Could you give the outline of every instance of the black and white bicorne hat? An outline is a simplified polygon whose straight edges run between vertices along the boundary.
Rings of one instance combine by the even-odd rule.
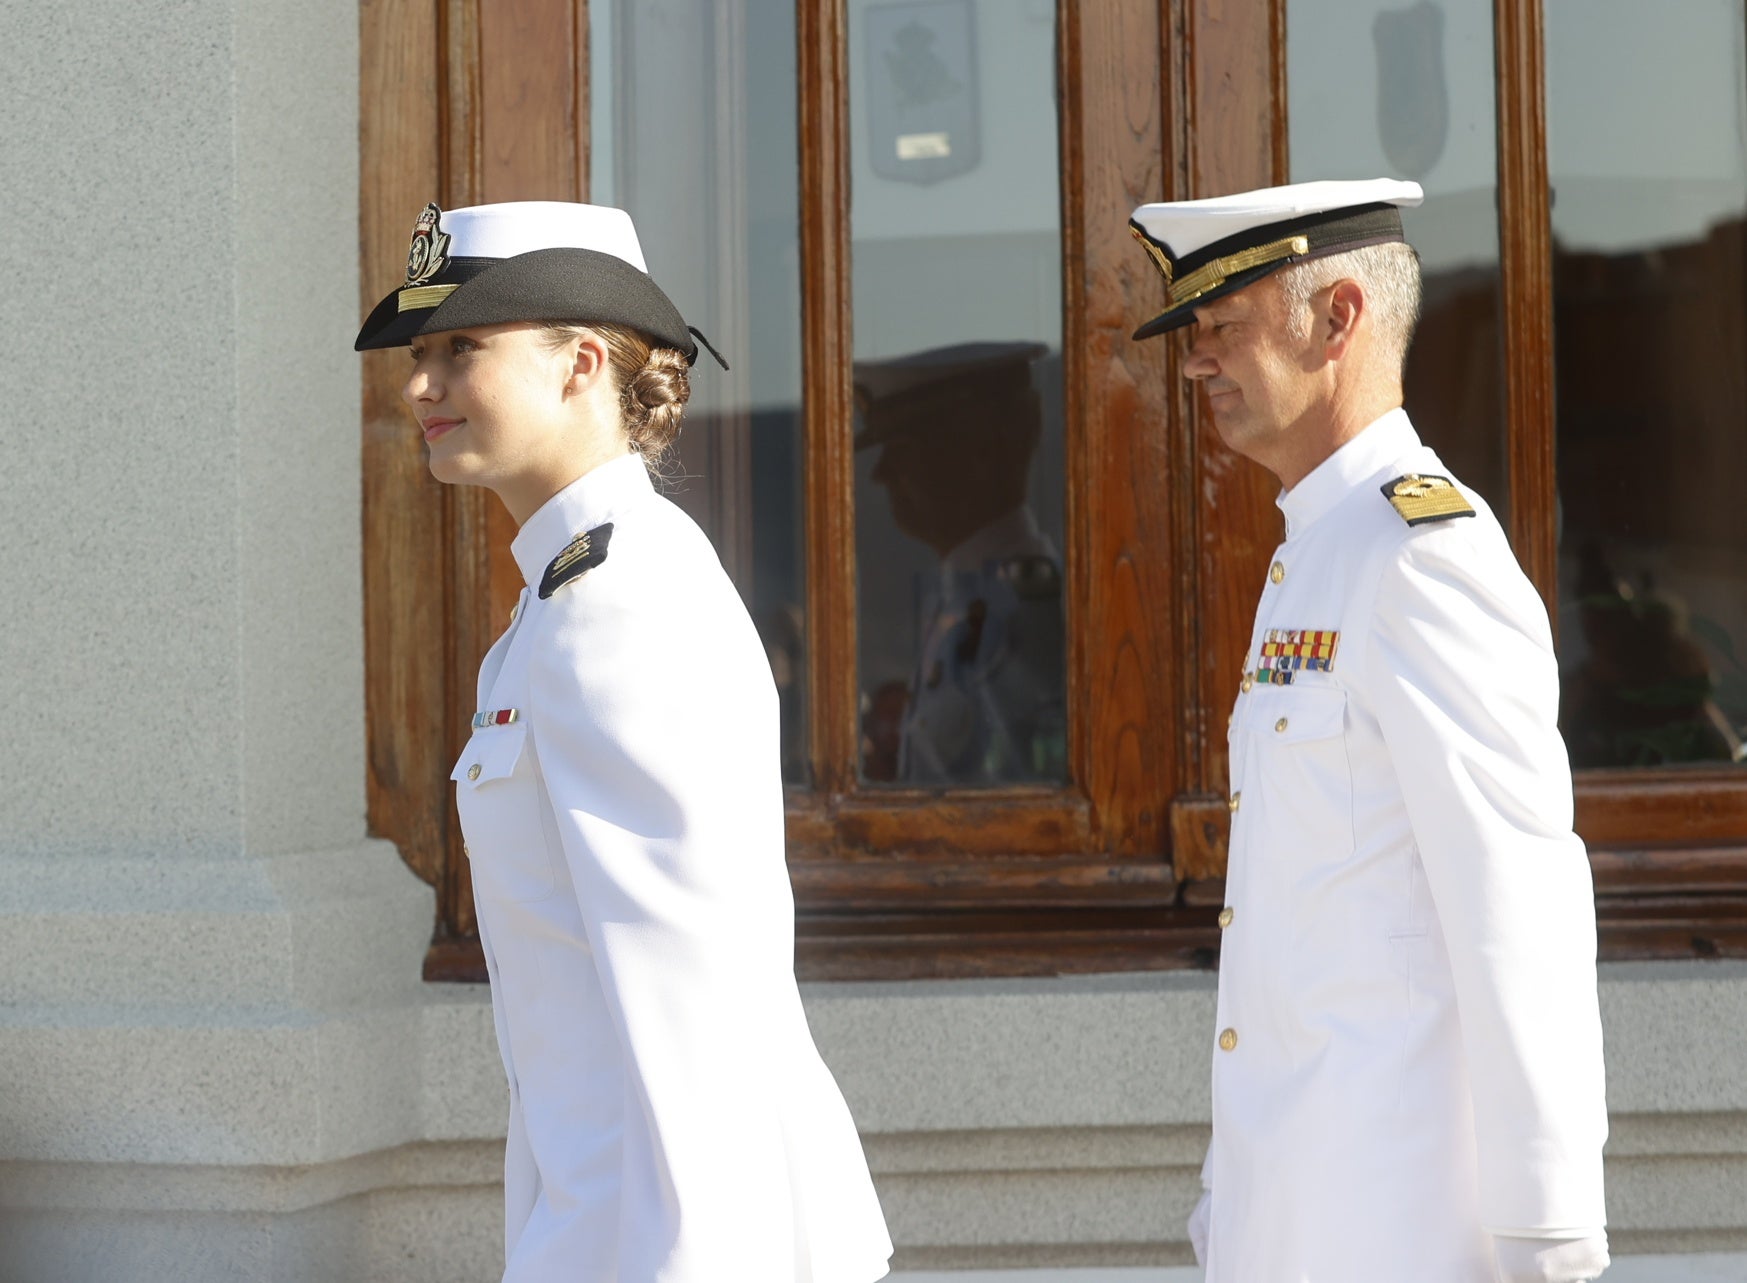
[[[431,202],[420,215],[412,232],[405,281],[378,304],[361,328],[354,347],[360,351],[400,346],[426,333],[521,321],[620,324],[647,334],[659,346],[679,349],[693,363],[703,336],[687,326],[677,308],[650,277],[632,220],[624,210],[576,203],[531,201],[491,204],[444,211]]]
[[[1233,292],[1294,263],[1373,245],[1404,240],[1399,208],[1420,205],[1424,195],[1418,183],[1385,179],[1308,182],[1209,199],[1141,205],[1131,216],[1130,229],[1166,280],[1167,308],[1133,333],[1133,339],[1144,339],[1192,323],[1194,308]]]

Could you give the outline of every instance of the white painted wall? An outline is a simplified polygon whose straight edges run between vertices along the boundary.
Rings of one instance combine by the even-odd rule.
[[[362,667],[359,631],[358,374],[348,339],[357,312],[355,6],[336,0],[291,6],[194,0],[150,8],[108,0],[74,5],[7,4],[1,25],[0,246],[10,277],[0,300],[0,380],[8,402],[0,423],[0,498],[13,546],[0,561],[0,598],[8,603],[0,681],[17,778],[0,793],[0,855],[210,857],[314,847],[363,837]]]
[[[5,0],[0,15],[0,245],[9,279],[0,296],[0,503],[9,547],[0,559],[0,705],[8,709],[10,780],[0,799],[0,1279],[325,1278],[362,1222],[334,1208],[334,1186],[299,1209],[226,1202],[239,1171],[320,1169],[421,1136],[420,956],[431,927],[431,897],[388,845],[366,840],[359,515],[357,201],[358,10],[354,0],[185,0],[146,7],[120,0],[49,6]]]

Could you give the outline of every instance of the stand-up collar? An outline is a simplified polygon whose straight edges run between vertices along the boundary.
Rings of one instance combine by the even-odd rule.
[[[1281,493],[1275,501],[1285,515],[1287,539],[1303,532],[1357,486],[1406,453],[1421,446],[1405,410],[1397,407],[1372,423],[1328,457],[1292,489]]]
[[[568,485],[545,503],[523,525],[511,544],[512,553],[528,587],[537,590],[551,561],[575,536],[613,519],[613,515],[654,490],[641,456],[631,453],[597,467]]]

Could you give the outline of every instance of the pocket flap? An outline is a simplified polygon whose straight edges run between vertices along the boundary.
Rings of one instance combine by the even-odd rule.
[[[1311,741],[1339,736],[1344,731],[1345,692],[1337,687],[1295,686],[1258,690],[1248,697],[1251,701],[1246,720],[1247,728],[1256,735],[1280,744]]]
[[[474,732],[449,777],[459,785],[473,787],[511,775],[520,759],[525,744],[526,726],[518,724],[483,728]]]

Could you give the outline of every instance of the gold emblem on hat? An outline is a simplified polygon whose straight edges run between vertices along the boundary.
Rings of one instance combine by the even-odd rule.
[[[1173,268],[1170,260],[1164,251],[1149,238],[1141,228],[1131,223],[1129,229],[1131,234],[1147,253],[1163,276],[1168,292],[1173,280]]]
[[[415,224],[408,253],[406,278],[403,288],[419,285],[437,275],[448,264],[449,235],[440,230],[441,209],[434,201],[427,205]]]

